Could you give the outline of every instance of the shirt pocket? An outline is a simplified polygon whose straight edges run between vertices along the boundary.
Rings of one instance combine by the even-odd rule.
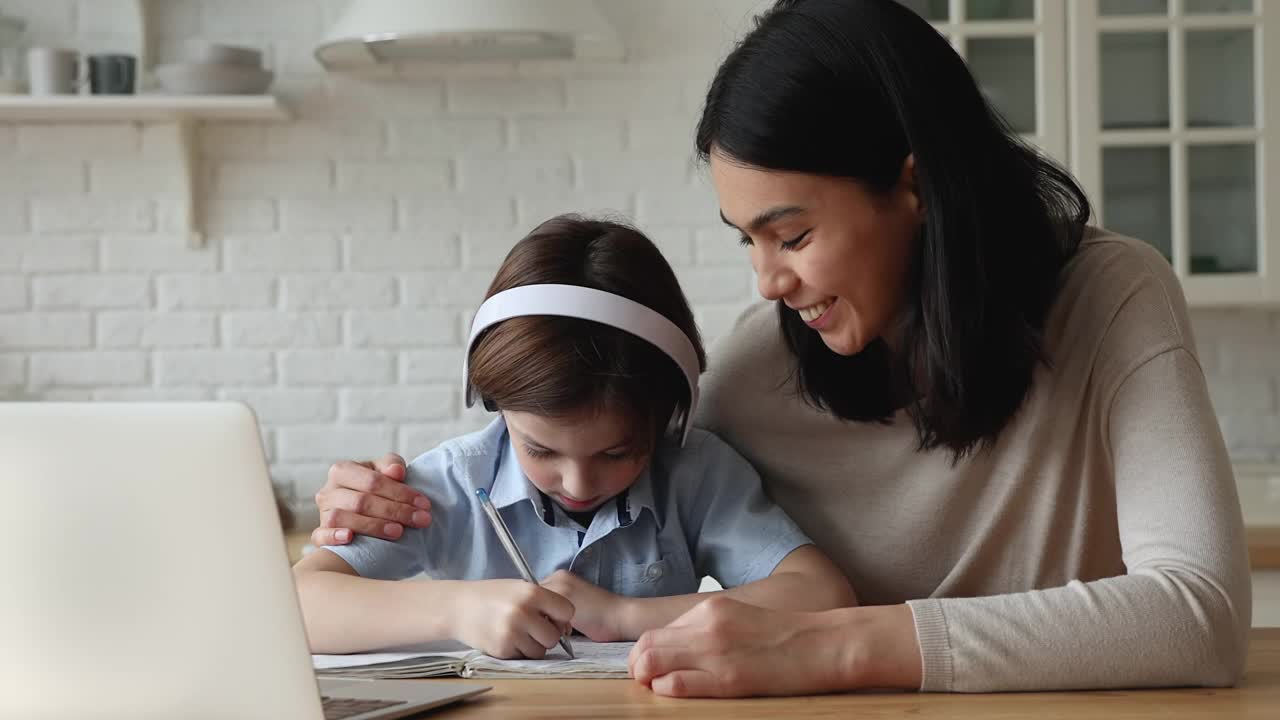
[[[697,583],[690,569],[682,567],[669,556],[660,559],[642,563],[618,562],[614,566],[615,588],[620,594],[631,597],[662,597],[692,593],[697,591]]]

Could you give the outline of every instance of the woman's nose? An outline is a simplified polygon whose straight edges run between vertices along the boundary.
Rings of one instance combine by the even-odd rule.
[[[775,301],[785,297],[793,291],[796,285],[797,279],[795,275],[785,264],[762,258],[760,262],[753,263],[757,276],[758,293],[764,298],[771,301]]]

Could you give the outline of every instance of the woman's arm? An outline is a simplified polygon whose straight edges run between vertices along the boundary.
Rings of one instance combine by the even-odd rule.
[[[652,598],[628,598],[620,613],[627,635],[632,639],[637,638],[646,631],[667,625],[700,603],[718,595],[763,608],[796,611],[819,611],[857,605],[857,596],[848,581],[834,564],[814,545],[805,545],[794,550],[764,579],[716,592]]]
[[[753,607],[722,596],[705,601],[665,628],[644,633],[630,655],[631,676],[658,694],[680,697],[730,697],[813,694],[869,687],[914,689],[919,686],[921,674],[920,654],[907,605],[845,608],[816,613],[786,612]]]
[[[970,692],[1125,687],[1234,685],[1243,670],[1251,617],[1251,585],[1240,507],[1231,467],[1199,364],[1189,351],[1178,346],[1145,361],[1122,381],[1110,404],[1108,437],[1113,461],[1119,535],[1127,575],[1051,589],[993,597],[911,601],[925,656],[925,690]]]
[[[542,582],[544,586],[569,599],[575,607],[573,626],[594,641],[601,642],[636,640],[644,633],[667,625],[701,603],[715,597],[726,597],[764,608],[799,611],[820,610],[856,605],[857,599],[848,582],[830,560],[813,545],[804,545],[789,553],[768,577],[723,591],[650,598],[636,598],[619,595],[594,585],[572,573],[560,570]]]
[[[573,617],[573,606],[565,598],[536,585],[518,580],[465,581],[392,581],[361,578],[346,561],[323,548],[307,555],[293,568],[309,642],[314,653],[349,653],[442,640],[456,640],[498,657],[539,658],[559,641],[562,627],[566,627]]]
[[[1251,587],[1239,504],[1227,455],[1198,363],[1188,351],[1179,347],[1149,359],[1126,377],[1115,394],[1107,417],[1125,575],[1061,587],[988,597],[915,600],[904,606],[854,608],[817,613],[780,613],[722,601],[698,606],[669,627],[644,635],[631,656],[632,675],[660,693],[678,695],[737,695],[792,694],[869,687],[898,687],[963,692],[1169,686],[1231,685],[1243,671],[1251,613]]]

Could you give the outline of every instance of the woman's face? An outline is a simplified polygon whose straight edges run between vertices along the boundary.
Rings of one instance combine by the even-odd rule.
[[[862,183],[849,179],[762,169],[743,165],[713,150],[710,159],[710,169],[724,221],[741,232],[758,279],[759,293],[768,300],[780,300],[814,330],[831,350],[842,355],[853,355],[886,333],[902,307],[922,211],[915,188],[912,157],[907,157],[897,183],[887,194],[871,193]]]
[[[634,423],[628,415],[606,410],[599,412],[585,411],[566,417],[554,417],[504,410],[503,415],[522,470],[532,484],[570,512],[590,512],[630,487],[648,464],[650,454],[643,438],[637,437]]]

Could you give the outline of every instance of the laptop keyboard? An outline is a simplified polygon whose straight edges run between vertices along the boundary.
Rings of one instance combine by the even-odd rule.
[[[365,713],[383,709],[397,705],[404,705],[406,701],[400,700],[388,701],[382,700],[344,698],[336,698],[323,696],[321,697],[325,720],[341,720]]]

